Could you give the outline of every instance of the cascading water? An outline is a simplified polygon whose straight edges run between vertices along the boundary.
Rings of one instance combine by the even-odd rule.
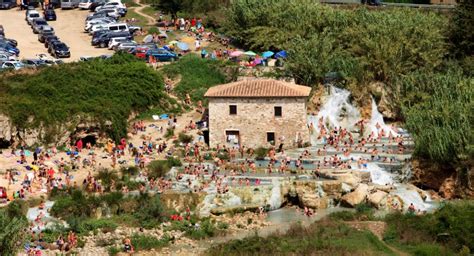
[[[390,185],[394,183],[393,176],[393,175],[386,171],[378,165],[374,163],[368,163],[367,166],[367,171],[370,172],[371,179],[374,184],[383,185]]]
[[[414,189],[409,189],[406,185],[402,184],[397,184],[396,187],[396,191],[393,193],[396,195],[403,201],[403,206],[404,210],[407,210],[411,203],[415,206],[415,210],[425,211],[429,211],[435,208],[433,204],[429,195],[425,195],[427,196],[425,200],[423,200],[418,191]]]
[[[272,182],[273,187],[272,188],[270,197],[268,203],[270,206],[270,210],[274,210],[280,208],[282,204],[281,192],[281,188],[279,179],[273,179]]]
[[[376,103],[373,97],[372,96],[371,103],[371,118],[369,124],[369,128],[368,132],[372,132],[376,137],[379,133],[379,132],[383,130],[386,137],[388,137],[391,132],[393,136],[397,136],[397,132],[393,130],[390,126],[386,125],[384,121],[383,116],[378,110]]]
[[[49,212],[52,207],[55,203],[52,201],[46,201],[43,209],[39,209],[39,207],[37,207],[29,208],[26,215],[29,222],[34,223],[33,231],[34,230],[43,230],[47,227],[49,223],[58,221],[53,217],[51,216]],[[35,222],[36,218],[41,214],[42,214],[41,223],[42,221],[43,225],[39,225],[39,223]]]
[[[351,130],[354,126],[360,119],[360,113],[358,109],[352,105],[349,101],[350,93],[348,90],[342,89],[332,86],[330,86],[330,94],[324,104],[321,108],[317,116],[308,116],[308,124],[312,124],[314,128],[313,134],[317,135],[320,133],[319,124],[319,120],[322,119],[324,127],[328,129],[339,127],[345,128]],[[313,146],[316,142],[313,137],[312,140]]]

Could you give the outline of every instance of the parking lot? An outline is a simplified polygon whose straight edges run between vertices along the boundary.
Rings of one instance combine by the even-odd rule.
[[[91,37],[86,33],[84,33],[84,21],[86,17],[91,12],[78,10],[66,10],[56,9],[57,21],[50,21],[48,22],[54,29],[58,37],[70,47],[71,57],[63,60],[66,62],[76,61],[82,56],[97,56],[112,53],[105,48],[96,48],[91,45]],[[47,50],[42,43],[38,42],[38,35],[33,33],[32,30],[25,20],[25,11],[21,11],[17,8],[9,10],[0,10],[0,22],[5,28],[6,37],[14,39],[18,41],[18,47],[20,50],[20,59],[29,58],[35,58],[37,54],[43,53],[47,55]],[[40,12],[43,12],[38,8],[36,9]]]

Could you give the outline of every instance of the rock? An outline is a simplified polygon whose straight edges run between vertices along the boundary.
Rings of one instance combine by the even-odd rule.
[[[390,87],[381,82],[376,82],[369,85],[369,87],[371,92],[375,97],[378,101],[377,107],[380,113],[386,118],[391,119],[395,119],[397,116],[397,106],[395,103],[395,101],[391,100],[392,96],[392,94],[389,90]]]
[[[368,203],[375,207],[375,208],[379,209],[384,200],[387,197],[388,193],[384,191],[379,190],[374,193],[370,194],[367,198]]]
[[[333,195],[337,193],[341,193],[343,192],[342,188],[342,184],[344,184],[340,181],[323,181],[322,184],[322,188],[324,192],[328,195]]]
[[[376,190],[380,190],[388,193],[395,189],[394,186],[390,185],[373,185],[373,189],[374,191]]]
[[[366,198],[368,193],[368,185],[364,184],[359,184],[357,188],[352,192],[344,195],[341,199],[342,204],[350,207],[354,207],[359,204],[363,202]]]
[[[261,206],[254,204],[241,204],[243,205],[232,206],[222,207],[218,207],[211,209],[211,213],[215,215],[220,215],[228,213],[241,213],[247,211],[257,211],[257,209]]]
[[[455,193],[456,185],[455,180],[451,177],[446,179],[445,179],[443,183],[441,185],[439,191],[441,196],[447,199],[451,199],[455,197]]]
[[[304,194],[300,199],[301,205],[303,208],[304,206],[315,209],[324,209],[328,208],[329,202],[328,204],[329,199],[326,197],[322,197],[322,198],[315,194],[311,194],[307,193],[308,194]]]
[[[341,183],[341,190],[343,194],[349,193],[350,192],[354,189],[353,187],[345,183]]]

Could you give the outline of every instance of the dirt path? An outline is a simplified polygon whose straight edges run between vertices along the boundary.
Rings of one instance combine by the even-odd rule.
[[[133,7],[134,11],[140,15],[146,18],[147,21],[147,25],[151,25],[152,26],[156,24],[156,19],[153,17],[147,14],[142,12],[143,9],[147,7],[149,7],[149,5],[145,5],[141,4],[139,0],[134,0],[134,2],[138,5],[140,6],[136,7]]]

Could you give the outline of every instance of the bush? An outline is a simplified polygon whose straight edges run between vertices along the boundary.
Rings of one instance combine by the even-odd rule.
[[[157,178],[164,177],[171,167],[170,168],[169,164],[167,160],[153,160],[155,161],[151,161],[147,166],[148,173],[149,177],[151,177],[155,179]]]
[[[165,218],[165,212],[159,195],[157,194],[153,196],[149,196],[148,194],[142,194],[137,198],[140,208],[133,214],[138,220],[141,226],[145,228],[153,228],[161,224]]]
[[[255,149],[254,153],[256,158],[258,159],[262,159],[266,157],[268,153],[269,149],[263,147],[259,147]]]
[[[0,108],[0,113],[8,114],[14,126],[19,129],[44,127],[45,136],[41,138],[42,142],[49,143],[56,142],[66,128],[63,124],[69,123],[76,124],[82,121],[95,122],[100,123],[100,129],[117,141],[127,135],[127,120],[131,113],[143,111],[153,106],[158,107],[165,112],[172,107],[170,99],[164,92],[163,80],[161,75],[150,68],[146,64],[127,54],[115,54],[112,58],[105,60],[94,60],[86,62],[78,62],[44,68],[40,71],[29,74],[17,74],[0,76]],[[110,126],[105,125],[109,120],[113,124]],[[72,124],[71,129],[76,128]],[[29,122],[25,120],[33,120]]]
[[[169,139],[173,137],[174,135],[174,129],[172,128],[167,128],[164,136],[166,139]]]
[[[138,234],[133,234],[131,238],[132,245],[133,245],[136,251],[155,249],[164,247],[168,245],[170,240],[172,239],[167,236],[165,236],[160,239],[150,236]]]
[[[102,229],[103,232],[111,232],[115,230],[118,226],[116,223],[108,219],[90,219],[80,222],[80,223],[75,231],[79,233],[87,234],[89,231],[93,231],[98,229]]]
[[[117,182],[119,179],[117,172],[115,170],[111,170],[104,168],[103,168],[99,170],[99,172],[95,175],[95,179],[98,180],[100,180],[102,185],[103,186],[105,191],[110,191],[110,187],[112,183],[113,182]]]
[[[439,246],[445,245],[447,249],[456,252],[460,251],[464,247],[468,247],[471,252],[474,248],[474,203],[466,201],[448,203],[435,212],[436,213],[419,216],[411,214],[404,214],[398,213],[387,215],[385,219],[388,225],[387,231],[384,235],[384,240],[409,248],[411,250],[415,250],[417,246],[423,245],[428,241],[437,241]],[[417,248],[423,251],[428,247],[421,246]]]
[[[193,140],[193,136],[185,134],[186,133],[183,132],[179,133],[178,138],[179,142],[184,143],[182,144],[187,144],[192,142]]]

